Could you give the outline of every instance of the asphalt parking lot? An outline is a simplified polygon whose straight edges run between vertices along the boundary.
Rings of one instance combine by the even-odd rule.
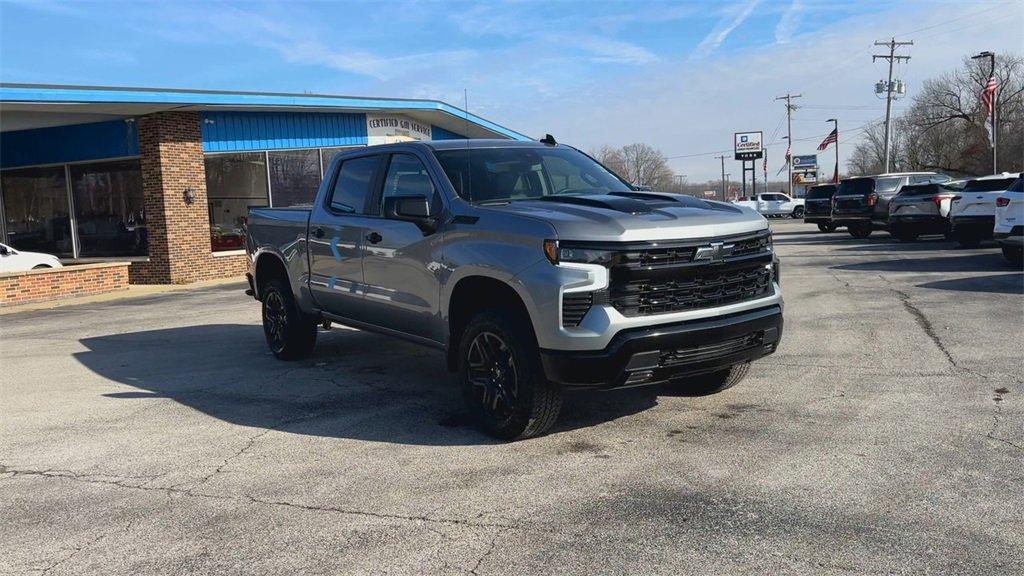
[[[263,341],[257,306],[236,285],[1,316],[0,572],[14,574],[681,574],[685,573],[752,574],[1019,574],[1024,572],[1024,274],[1005,263],[994,247],[959,251],[940,241],[899,244],[884,234],[858,241],[841,232],[826,235],[798,222],[773,220],[787,302],[785,339],[778,354],[759,362],[746,382],[718,395],[692,398],[669,386],[571,396],[558,427],[547,437],[509,444],[496,443],[468,426],[439,353],[372,334],[339,328],[323,334],[313,359],[291,364],[274,361]]]

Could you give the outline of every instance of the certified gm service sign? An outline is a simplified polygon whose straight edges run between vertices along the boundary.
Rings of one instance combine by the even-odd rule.
[[[762,138],[762,131],[755,132],[743,132],[734,134],[734,158],[737,160],[755,160],[763,157]]]

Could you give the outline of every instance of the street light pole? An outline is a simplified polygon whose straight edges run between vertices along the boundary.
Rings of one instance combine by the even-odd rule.
[[[726,156],[722,155],[717,157],[721,160],[722,187],[722,191],[721,200],[725,202],[726,196],[726,177],[724,161]]]
[[[834,130],[836,135],[835,148],[835,167],[833,181],[834,183],[838,184],[839,180],[839,141],[838,124],[838,120],[833,118],[826,121],[834,123]]]
[[[993,95],[990,118],[992,130],[992,145],[993,151],[992,155],[993,169],[993,174],[997,174],[997,150],[998,146],[997,125],[997,93]],[[994,78],[995,60],[995,53],[990,51],[986,51],[971,57],[974,59],[989,58],[990,62],[990,70],[989,79]],[[987,79],[986,84],[983,90],[987,87]]]

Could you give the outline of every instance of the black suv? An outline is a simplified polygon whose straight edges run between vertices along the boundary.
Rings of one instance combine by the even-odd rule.
[[[948,176],[931,172],[915,172],[913,173],[889,173],[872,176],[846,179],[840,183],[833,200],[832,221],[837,226],[847,226],[849,233],[856,238],[867,238],[874,229],[888,229],[888,205],[890,200],[899,193],[903,186],[909,184],[938,183],[950,181]]]
[[[832,199],[835,194],[838,186],[834,184],[823,184],[811,187],[806,193],[805,200],[804,222],[809,223],[817,224],[819,230],[823,232],[833,232],[837,227],[833,222],[831,217],[832,203]]]

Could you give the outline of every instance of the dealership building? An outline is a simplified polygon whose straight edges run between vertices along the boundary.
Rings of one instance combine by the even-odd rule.
[[[128,274],[132,283],[183,283],[242,274],[247,264],[243,247],[247,209],[268,206],[283,207],[310,204],[332,155],[353,147],[413,140],[476,138],[525,139],[529,137],[439,101],[296,94],[10,84],[0,84],[0,238],[15,249],[56,254],[67,264],[129,260]]]

